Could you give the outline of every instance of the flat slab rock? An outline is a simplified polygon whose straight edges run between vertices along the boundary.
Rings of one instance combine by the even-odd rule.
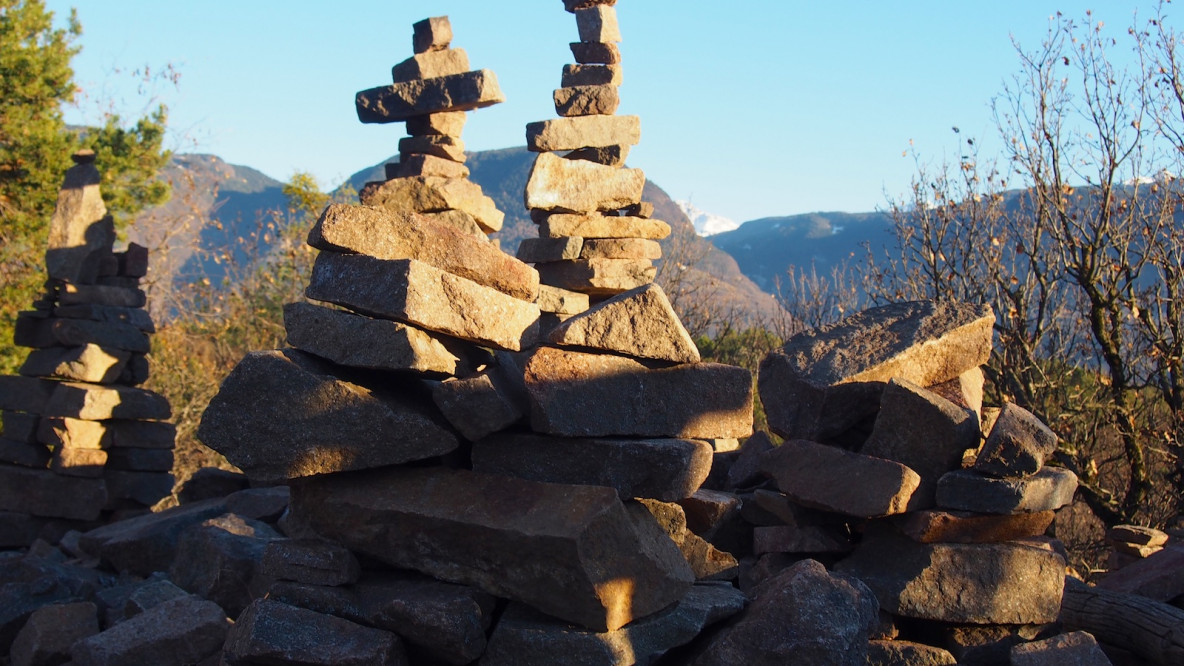
[[[893,520],[896,527],[911,538],[922,543],[952,542],[957,543],[990,543],[1043,535],[1054,520],[1055,513],[1051,511],[998,515],[932,510],[925,510],[906,514]]]
[[[526,386],[531,399],[531,424],[536,432],[563,436],[582,437],[624,436],[706,439],[747,437],[752,431],[752,391],[751,374],[743,368],[711,363],[684,364],[652,370],[635,359],[605,354],[594,354],[540,346],[527,363],[525,373]]]
[[[422,328],[494,348],[515,351],[531,346],[537,341],[539,309],[534,303],[521,300],[415,260],[381,260],[366,256],[322,252],[316,260],[306,294],[311,299],[334,303],[369,316],[396,319]]]
[[[559,212],[586,213],[620,209],[640,202],[646,178],[641,169],[617,168],[580,160],[568,160],[551,153],[541,153],[536,159],[528,179],[525,194],[525,204],[527,208]]]
[[[459,446],[456,436],[439,423],[433,407],[409,398],[404,391],[381,392],[332,376],[320,361],[294,350],[248,353],[228,376],[204,413],[197,435],[200,440],[223,455],[257,482],[275,482],[306,476],[404,463],[442,455]]]
[[[367,183],[358,194],[361,203],[368,206],[377,207],[396,213],[443,213],[449,211],[459,211],[468,215],[486,234],[500,230],[504,221],[504,213],[498,209],[495,201],[483,193],[479,185],[465,178],[446,178],[430,176],[410,176],[395,178],[384,181]]]
[[[230,622],[217,604],[193,595],[188,595],[164,602],[104,631],[75,643],[71,651],[72,663],[81,666],[119,666],[127,664],[148,664],[171,665],[196,664],[219,651],[230,627]]]
[[[458,230],[452,226],[411,212],[393,212],[376,207],[333,204],[327,207],[309,233],[308,244],[318,249],[365,254],[380,259],[415,259],[523,300],[535,300],[539,287],[538,273],[531,267],[503,252],[494,244]]]
[[[347,620],[267,599],[257,599],[242,613],[228,633],[223,655],[229,664],[267,663],[336,666],[401,666],[408,663],[402,641],[393,633],[363,626]]]
[[[987,361],[990,353],[994,315],[987,306],[919,301],[890,304],[860,312],[833,325],[798,334],[763,359],[759,373],[760,391],[772,431],[784,437],[818,440],[838,434],[876,411],[880,389],[894,377],[923,387],[946,382]]]
[[[625,666],[650,664],[673,648],[689,643],[706,628],[741,611],[747,601],[742,593],[729,584],[700,584],[692,587],[685,597],[671,608],[636,621],[613,632],[594,632],[549,618],[521,604],[511,604],[500,619],[481,662],[485,666],[514,666],[528,664],[563,664],[593,666],[612,665]]]
[[[1028,476],[1037,473],[1055,450],[1059,439],[1048,427],[1029,411],[1013,403],[1007,403],[1002,408],[976,459],[974,470],[996,477]]]
[[[905,465],[888,460],[855,453],[834,447],[805,440],[787,440],[782,444],[763,455],[761,470],[775,481],[778,489],[796,502],[805,506],[857,517],[869,518],[901,513],[907,510],[910,499],[920,484],[920,477]]]
[[[36,469],[0,464],[0,511],[31,514],[35,516],[79,520],[92,520],[97,519],[108,499],[108,489],[103,479],[62,476],[46,469]]]
[[[1065,574],[1065,561],[1058,553],[1034,540],[986,544],[919,543],[887,528],[868,531],[853,555],[837,564],[835,570],[859,578],[873,590],[882,609],[895,615],[954,623],[977,624],[1035,624],[1055,621],[1059,613]]]
[[[1145,558],[1140,559],[1106,575],[1097,584],[1098,588],[1120,593],[1137,595],[1165,603],[1184,593],[1184,546],[1171,545]]]
[[[611,631],[660,610],[685,596],[694,578],[678,549],[657,524],[634,523],[612,488],[550,484],[443,468],[390,468],[385,470],[310,478],[293,487],[292,513],[327,538],[335,539],[352,550],[397,567],[416,570],[444,580],[475,586],[497,596],[520,601],[548,614],[597,631]]]
[[[938,481],[936,498],[938,508],[993,514],[1005,514],[1056,510],[1072,502],[1078,483],[1076,474],[1064,468],[1045,467],[1035,474],[1027,477],[1001,479],[984,475],[972,470],[958,470],[942,476]]]
[[[1014,666],[1111,666],[1111,661],[1092,635],[1083,631],[1076,631],[1051,637],[1046,639],[1019,644],[1012,647],[1010,653],[1010,663]]]
[[[545,121],[528,123],[526,127],[527,149],[537,152],[573,150],[589,147],[604,147],[620,145],[634,146],[640,142],[640,120],[639,116],[593,115],[552,119]]]
[[[565,289],[601,296],[616,295],[652,283],[656,276],[656,269],[650,260],[630,259],[616,259],[594,258],[541,263],[536,265],[542,282]]]
[[[556,213],[548,216],[539,225],[539,238],[551,238],[580,237],[586,239],[624,239],[631,238],[660,240],[670,236],[671,226],[663,221],[632,216],[617,216],[594,214],[580,214]]]
[[[676,439],[588,439],[556,437],[526,433],[501,433],[474,443],[472,451],[473,471],[511,476],[529,480],[578,485],[607,486],[616,490],[622,499],[644,498],[672,501],[691,496],[709,474],[713,454],[710,444],[702,440]]]
[[[357,93],[355,102],[359,120],[364,123],[387,123],[405,121],[414,116],[451,111],[466,111],[489,106],[505,101],[495,74],[490,70],[485,69],[429,79],[420,79],[364,90]]]
[[[868,646],[868,666],[956,666],[957,662],[954,656],[944,649],[923,644],[901,640],[871,640]]]
[[[568,319],[550,332],[547,340],[555,345],[613,352],[644,359],[651,359],[680,363],[698,363],[701,359],[696,345],[682,324],[661,287],[655,284],[649,284],[620,294]]]

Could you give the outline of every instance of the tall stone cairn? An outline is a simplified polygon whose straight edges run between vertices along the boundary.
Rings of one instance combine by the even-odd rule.
[[[67,171],[50,224],[46,266],[49,279],[43,296],[17,318],[13,343],[32,349],[16,376],[0,376],[0,408],[4,425],[0,439],[0,546],[25,546],[38,537],[54,539],[66,531],[146,512],[151,505],[171,492],[175,427],[165,421],[172,413],[165,397],[137,387],[148,379],[149,334],[155,330],[138,283],[149,267],[147,249],[133,243],[123,252],[114,252],[115,230],[99,191],[100,176],[91,150],[73,154],[75,165]]]

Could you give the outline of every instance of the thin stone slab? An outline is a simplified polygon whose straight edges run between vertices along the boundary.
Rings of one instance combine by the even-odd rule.
[[[661,245],[655,241],[643,239],[586,239],[581,249],[580,258],[585,259],[633,259],[656,260],[662,257]]]
[[[611,488],[549,484],[442,468],[391,468],[386,470],[311,478],[294,487],[292,512],[323,536],[340,541],[352,550],[398,567],[417,570],[444,580],[473,585],[497,596],[523,602],[556,617],[599,631],[611,631],[668,606],[684,596],[694,578],[677,548],[657,525],[639,530]]]
[[[612,145],[614,146],[590,147],[575,150],[564,155],[565,159],[583,160],[614,167],[620,167],[625,165],[631,146],[623,145]]]
[[[346,620],[264,598],[255,600],[242,614],[228,633],[223,653],[224,659],[233,664],[299,664],[306,666],[403,666],[409,663],[401,639],[393,633],[363,626]]]
[[[635,436],[710,439],[748,436],[752,431],[752,397],[751,374],[743,368],[711,363],[687,364],[652,370],[638,361],[626,357],[542,347],[535,351],[526,365],[525,380],[531,400],[531,422],[535,432],[573,437]]]
[[[415,80],[462,74],[470,70],[469,58],[463,49],[441,49],[441,50],[418,53],[412,57],[397,64],[392,69],[392,83],[410,82]]]
[[[230,623],[222,609],[212,602],[193,595],[189,595],[167,601],[104,631],[75,643],[71,651],[72,663],[77,666],[120,666],[128,664],[181,665],[196,664],[218,652],[226,638]]]
[[[94,421],[112,419],[163,420],[171,417],[171,408],[167,399],[162,395],[146,390],[121,386],[100,386],[71,382],[59,382],[42,413],[47,416],[59,416]]]
[[[484,195],[479,185],[465,179],[454,179],[424,176],[391,179],[383,182],[368,183],[358,195],[362,205],[379,207],[394,212],[428,213],[458,210],[469,214],[488,234],[500,230],[504,220],[504,213],[499,210],[493,199]]]
[[[930,510],[905,514],[894,520],[896,527],[903,533],[920,543],[988,543],[1013,540],[1044,535],[1056,515],[1053,511],[998,515]]]
[[[895,615],[953,623],[986,624],[1024,624],[1054,622],[1058,616],[1065,573],[1065,560],[1051,549],[1038,547],[1028,542],[1011,542],[988,544],[923,544],[887,529],[869,530],[853,555],[837,564],[836,571],[856,576],[874,591],[882,609]]]
[[[85,319],[41,318],[21,317],[18,321],[18,327],[14,334],[14,342],[20,346],[41,348],[53,346],[81,346],[89,344],[140,353],[147,353],[151,345],[146,334],[130,324],[101,322]]]
[[[446,15],[438,17],[433,17],[419,21],[413,24],[413,52],[419,54],[448,49],[453,38],[453,34],[449,19]]]
[[[442,135],[407,136],[399,141],[398,147],[401,158],[416,154],[430,155],[458,163],[462,163],[466,160],[465,147],[464,141],[456,137]]]
[[[414,116],[445,112],[468,111],[504,102],[505,98],[498,84],[496,76],[491,70],[484,69],[454,75],[403,82],[361,91],[357,93],[355,102],[359,120],[363,123],[388,123],[405,121]]]
[[[87,151],[89,155],[75,155],[75,165],[67,170],[64,182],[59,192],[54,212],[50,220],[46,257],[46,268],[49,278],[77,284],[92,284],[97,277],[102,256],[110,254],[115,240],[114,221],[107,213],[100,190],[101,175],[94,164],[94,152]]]
[[[43,413],[53,394],[58,385],[58,382],[37,378],[8,375],[0,375],[0,410],[38,414]]]
[[[706,628],[740,612],[747,601],[740,591],[727,584],[701,584],[693,587],[681,601],[671,608],[639,620],[613,632],[598,633],[553,620],[521,604],[511,604],[501,618],[490,640],[488,650],[481,660],[482,666],[516,666],[520,664],[563,664],[591,666],[611,665],[622,666],[647,666],[675,647],[689,643]]]
[[[616,64],[621,62],[621,53],[617,44],[609,42],[574,42],[569,45],[575,61],[581,64]]]
[[[407,132],[413,136],[424,135],[442,135],[460,137],[467,120],[467,114],[463,112],[444,112],[413,117],[407,120]]]
[[[107,306],[91,303],[83,303],[72,305],[60,305],[52,310],[53,316],[59,318],[84,319],[107,323],[119,323],[131,325],[147,333],[155,332],[155,326],[148,312],[139,308]]]
[[[527,208],[559,212],[586,213],[619,209],[640,202],[646,178],[640,169],[616,168],[580,160],[567,160],[551,153],[541,153],[536,158],[528,180],[525,192],[525,204]]]
[[[1029,411],[1013,403],[1005,403],[976,459],[973,470],[998,477],[1028,476],[1037,473],[1055,450],[1059,439],[1048,427]]]
[[[561,87],[567,88],[576,86],[593,85],[609,85],[620,86],[623,81],[623,69],[620,65],[600,64],[569,64],[564,66],[561,82]]]
[[[225,501],[222,497],[191,503],[113,523],[85,532],[79,540],[82,551],[99,558],[107,566],[118,572],[128,572],[137,576],[148,576],[155,571],[167,571],[175,557],[180,535],[188,528],[226,513],[227,509]]]
[[[399,162],[393,164],[393,172],[391,171],[392,163],[387,164],[388,169],[387,173],[388,179],[400,178],[429,177],[436,177],[450,179],[461,179],[470,177],[470,169],[458,162],[433,155],[423,154],[402,155]],[[478,230],[484,239],[483,233]]]
[[[114,448],[106,451],[107,457],[107,466],[113,469],[131,471],[158,472],[168,472],[172,470],[174,462],[173,450],[137,448]]]
[[[475,442],[472,451],[473,471],[515,477],[533,481],[577,485],[603,486],[614,488],[622,499],[641,498],[674,501],[688,497],[698,489],[710,470],[713,455],[710,445],[701,440],[677,439],[589,439],[554,437],[529,433],[502,433]]]
[[[471,368],[471,363],[462,345],[447,337],[439,336],[409,325],[384,319],[375,319],[339,310],[298,302],[284,305],[284,320],[288,343],[292,346],[343,366],[392,371],[409,371],[436,376],[463,374]]]
[[[620,104],[619,87],[612,85],[591,85],[560,88],[553,91],[553,100],[557,115],[565,117],[573,117],[595,115],[611,115],[615,113]]]
[[[114,383],[120,378],[131,355],[129,351],[106,348],[90,343],[76,347],[52,347],[34,350],[27,357],[19,372],[24,376],[55,378],[71,381],[104,384]]]
[[[1135,595],[1166,603],[1184,593],[1184,546],[1170,545],[1146,557],[1135,561],[1115,571],[1108,572],[1098,583],[1096,587],[1114,592]]]
[[[109,446],[116,448],[125,447],[136,448],[169,449],[174,447],[176,432],[176,427],[173,423],[130,420],[111,420],[104,423],[109,435]]]
[[[61,518],[87,521],[97,519],[108,497],[106,485],[102,479],[73,478],[59,475],[47,469],[36,469],[4,465],[0,465],[0,511],[8,511],[49,518]]]
[[[485,230],[479,225],[473,216],[461,210],[449,210],[432,213],[423,213],[424,217],[449,225],[458,230],[469,234],[482,240],[488,240]]]
[[[638,238],[660,240],[670,236],[671,228],[666,222],[638,217],[621,217],[592,214],[588,215],[572,214],[551,214],[539,225],[539,233],[541,238],[558,238],[574,236],[586,239],[605,238]]]
[[[580,259],[582,260],[564,261],[536,264],[541,282],[569,290],[583,292],[591,295],[610,296],[631,290],[652,283],[656,276],[657,270],[649,260],[615,259]]]
[[[939,479],[936,495],[937,506],[946,509],[995,514],[1005,514],[1056,510],[1072,502],[1078,483],[1076,475],[1068,469],[1046,467],[1030,477],[1001,479],[983,475],[971,470],[960,470],[948,473]]]
[[[649,284],[620,294],[568,319],[550,332],[548,342],[557,346],[606,351],[643,359],[652,359],[677,363],[698,363],[701,359],[697,346],[679,320],[669,300],[660,286]]]
[[[837,528],[786,526],[756,526],[753,532],[753,553],[758,556],[768,553],[784,553],[807,554],[838,553],[850,552],[853,546],[849,538]]]
[[[0,462],[40,469],[47,467],[52,457],[50,450],[44,445],[37,443],[32,443],[13,440],[6,437],[0,437]]]
[[[415,260],[382,260],[362,255],[346,255],[322,251],[315,262],[306,296],[311,299],[330,302],[370,316],[396,319],[422,328],[494,348],[515,351],[532,346],[537,341],[539,309],[534,303],[526,302]]]
[[[541,312],[565,315],[574,315],[586,311],[589,307],[589,298],[587,294],[566,290],[549,285],[540,285],[540,291],[536,302],[539,306]]]
[[[364,386],[334,377],[324,365],[297,351],[249,352],[226,379],[205,412],[197,432],[199,441],[219,452],[256,482],[278,482],[300,477],[404,463],[442,455],[455,449],[460,443],[448,429],[439,424],[434,409],[393,386],[386,390]]]
[[[956,405],[938,394],[906,381],[894,379],[888,383],[881,396],[879,412],[871,435],[860,449],[863,454],[895,461],[907,466],[920,476],[920,483],[910,502],[910,511],[934,506],[937,481],[946,473],[960,468],[965,450],[976,448],[980,441],[978,420],[970,410]]]
[[[984,394],[985,374],[980,366],[969,370],[955,378],[945,382],[927,387],[931,391],[958,405],[971,410],[981,420]]]
[[[103,476],[104,470],[108,457],[106,451],[99,449],[59,449],[54,451],[50,465],[50,469],[60,475],[75,477],[96,478]]]
[[[521,261],[528,263],[541,263],[579,259],[584,240],[578,237],[566,237],[564,238],[528,238],[522,240],[516,253],[517,258]]]
[[[775,480],[778,489],[796,502],[805,506],[856,517],[869,518],[901,513],[907,510],[910,498],[920,484],[920,478],[914,471],[899,463],[804,440],[788,440],[763,456],[761,469]]]
[[[578,9],[574,12],[576,17],[579,37],[582,42],[601,42],[614,43],[623,41],[621,35],[615,9],[610,5],[597,5],[582,9]]]
[[[818,440],[836,436],[875,414],[883,385],[895,377],[923,387],[942,383],[986,362],[990,354],[994,316],[987,306],[921,301],[890,304],[859,313],[833,325],[795,335],[782,347],[768,354],[762,362],[759,374],[760,391],[772,431],[784,437]]]
[[[55,291],[59,305],[67,306],[88,304],[122,308],[143,308],[146,304],[146,294],[142,289],[117,286],[97,285],[90,285],[67,283],[56,287]]]
[[[14,441],[29,443],[37,442],[37,432],[40,425],[40,416],[36,414],[10,411],[2,411],[0,415],[0,430],[4,438]]]

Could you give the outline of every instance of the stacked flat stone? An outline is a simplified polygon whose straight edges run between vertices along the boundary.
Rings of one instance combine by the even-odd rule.
[[[466,120],[466,111],[487,107],[504,101],[496,76],[488,69],[470,71],[468,57],[463,49],[451,48],[452,30],[448,17],[433,17],[413,25],[413,56],[392,68],[393,84],[357,92],[355,108],[362,123],[405,122],[409,136],[399,141],[400,162],[386,164],[386,181],[368,183],[360,193],[361,203],[399,212],[419,213],[478,237],[501,229],[504,215],[478,185],[470,181],[461,134]]]
[[[894,628],[869,647],[873,654],[948,650],[931,663],[978,663],[992,649],[1005,657],[1013,642],[1045,637],[1059,615],[1066,561],[1060,543],[1043,537],[1057,509],[1072,501],[1077,482],[1072,472],[1043,465],[1056,446],[1056,436],[1028,411],[1008,403],[983,443],[980,431],[984,377],[980,367],[990,354],[994,317],[988,308],[958,303],[910,302],[870,309],[829,327],[798,334],[761,362],[759,386],[770,429],[787,440],[776,448],[764,439],[752,438],[736,455],[727,476],[732,493],[700,491],[693,500],[704,519],[700,533],[719,532],[728,515],[737,516],[752,544],[738,553],[755,557],[751,571],[766,576],[800,557],[815,557],[833,564],[835,571],[858,578],[872,590]]]
[[[651,218],[653,206],[642,202],[645,173],[624,166],[630,147],[640,141],[640,120],[637,116],[616,116],[622,73],[618,44],[621,38],[613,0],[564,1],[565,8],[575,16],[581,41],[570,44],[576,63],[564,66],[560,88],[554,91],[555,108],[560,118],[527,124],[526,135],[528,149],[540,153],[530,174],[524,200],[539,228],[539,238],[522,241],[517,257],[535,265],[546,288],[541,304],[546,329],[587,307],[583,293],[593,302],[653,282],[656,272],[653,262],[662,256],[658,241],[670,234],[669,224]]]
[[[48,278],[45,295],[28,311],[19,314],[14,333],[15,345],[32,348],[17,376],[0,376],[0,406],[3,428],[0,438],[0,546],[26,545],[40,535],[52,537],[66,530],[143,512],[172,491],[174,426],[163,421],[170,417],[170,406],[164,396],[136,387],[148,379],[149,334],[155,330],[138,283],[147,272],[148,250],[132,243],[125,252],[113,252],[114,224],[103,203],[99,187],[100,178],[91,150],[73,155],[75,165],[67,171],[51,222],[46,262]]]

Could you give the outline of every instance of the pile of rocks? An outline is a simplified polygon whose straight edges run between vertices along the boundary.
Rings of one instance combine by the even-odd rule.
[[[477,236],[498,231],[502,226],[504,215],[478,185],[469,180],[461,134],[466,120],[466,111],[487,107],[504,101],[496,76],[488,69],[469,71],[469,61],[465,50],[451,48],[452,29],[448,17],[435,17],[413,24],[413,56],[392,68],[393,84],[358,92],[355,107],[362,123],[406,122],[408,136],[399,142],[400,162],[386,164],[386,181],[368,183],[360,193],[361,203],[399,212],[420,213],[433,220]]]
[[[99,191],[100,176],[91,151],[81,151],[73,156],[76,165],[68,170],[51,221],[46,263],[48,278],[46,293],[17,319],[13,343],[32,349],[16,376],[0,376],[0,408],[4,425],[0,442],[0,546],[27,546],[40,535],[55,539],[68,530],[141,513],[172,490],[174,427],[163,421],[171,415],[168,401],[156,393],[135,387],[148,378],[149,333],[155,331],[138,281],[147,273],[148,250],[132,243],[125,252],[114,252],[115,230]]]
[[[555,109],[561,118],[527,124],[527,149],[540,153],[531,171],[525,193],[525,204],[539,228],[539,238],[526,239],[520,244],[517,257],[536,266],[547,292],[540,302],[546,328],[587,307],[588,299],[579,294],[591,295],[593,302],[652,282],[657,272],[652,262],[662,257],[658,240],[669,236],[670,225],[650,218],[654,207],[641,201],[646,178],[640,169],[623,168],[630,148],[640,141],[640,119],[636,116],[616,116],[622,73],[619,47],[621,36],[613,0],[564,0],[565,9],[575,14],[580,41],[570,45],[576,64],[565,65],[560,88],[554,92]]]

